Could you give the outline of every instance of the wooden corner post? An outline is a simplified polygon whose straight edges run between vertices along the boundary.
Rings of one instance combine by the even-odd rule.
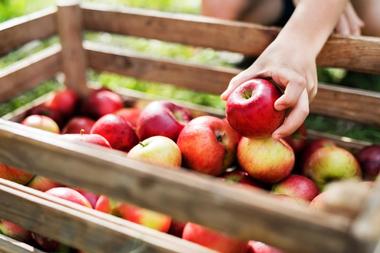
[[[83,47],[82,28],[82,15],[79,0],[57,0],[58,12],[57,18],[58,30],[62,47],[62,59],[63,71],[65,75],[65,85],[69,88],[74,90],[82,96],[86,96],[88,89],[86,79],[86,55]]]

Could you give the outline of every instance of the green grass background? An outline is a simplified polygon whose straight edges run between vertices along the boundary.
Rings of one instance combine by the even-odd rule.
[[[175,59],[202,64],[217,66],[232,66],[242,59],[242,55],[224,52],[219,52],[209,49],[194,48],[182,45],[138,38],[101,33],[86,33],[85,39],[114,46],[152,56]],[[145,92],[155,95],[182,100],[224,109],[224,104],[218,96],[201,93],[196,93],[189,90],[176,88],[170,85],[145,82],[108,73],[97,73],[89,71],[89,79],[111,88],[123,87]],[[380,129],[376,127],[358,124],[349,121],[333,119],[316,115],[310,115],[306,122],[307,127],[312,129],[368,141],[380,143]],[[195,14],[199,13],[200,0],[87,0],[86,2],[114,5],[121,5],[142,8],[149,8],[163,11],[180,12]],[[357,88],[376,91],[380,91],[380,76],[353,73],[338,69],[319,69],[319,81]],[[0,22],[35,11],[48,6],[53,6],[56,1],[48,0],[0,0]],[[0,104],[0,116],[5,114],[58,87],[59,83],[55,80],[51,80],[28,92],[5,103]],[[54,37],[43,41],[34,41],[14,51],[0,59],[0,68],[4,68],[16,62],[53,44],[58,43],[58,39]]]

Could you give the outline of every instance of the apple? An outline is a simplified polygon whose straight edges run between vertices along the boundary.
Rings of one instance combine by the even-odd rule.
[[[29,111],[27,114],[28,116],[33,115],[39,115],[46,116],[54,120],[58,125],[58,126],[62,126],[62,125],[64,122],[64,117],[61,113],[54,109],[48,107],[44,104],[41,104],[29,110]]]
[[[289,176],[293,168],[295,161],[295,156],[291,147],[282,139],[278,140],[271,138],[249,138],[243,137],[238,144],[238,148],[237,155],[240,166],[253,178],[266,183],[276,183],[284,179]]]
[[[113,113],[122,117],[129,122],[134,129],[136,129],[138,120],[141,112],[141,110],[137,108],[123,108]]]
[[[101,195],[97,200],[94,209],[101,212],[110,214],[112,212],[112,208],[110,199],[106,196],[104,195]]]
[[[112,148],[128,152],[128,151],[138,143],[138,138],[135,132],[129,123],[125,119],[118,115],[109,114],[100,118],[94,125],[91,130],[91,134],[98,134],[104,137],[108,141]]]
[[[82,110],[88,115],[96,119],[97,119],[107,114],[113,113],[124,107],[122,98],[117,94],[111,91],[104,89],[98,90],[93,90],[85,101]]]
[[[77,94],[72,90],[68,89],[63,89],[65,90],[58,91],[46,102],[43,104],[48,108],[50,108],[58,112],[65,117],[68,117],[74,114],[79,98]]]
[[[226,181],[227,182],[236,184],[237,183],[244,186],[252,187],[257,189],[260,188],[252,179],[246,171],[241,170],[237,169],[239,170],[235,170],[228,172],[227,172],[222,176],[225,182]]]
[[[228,236],[224,234],[194,223],[187,223],[184,229],[182,239],[190,241],[211,249],[221,253],[245,253],[247,250],[247,243]]]
[[[137,133],[141,141],[142,140],[154,136],[164,136],[176,141],[179,134],[184,127],[191,119],[191,112],[173,103],[165,101],[154,101],[147,105],[140,115],[139,119],[137,123]]]
[[[155,136],[147,139],[141,142],[131,149],[128,154],[127,157],[134,159],[143,161],[162,166],[174,168],[179,168],[181,165],[182,156],[181,158],[181,152],[176,143],[172,140],[166,137],[162,136]]]
[[[275,194],[279,194],[286,195],[291,197],[298,198],[308,201],[312,200],[319,194],[319,190],[316,184],[311,180],[310,179],[303,176],[297,175],[292,175],[283,181],[273,186],[273,190],[271,191],[275,193]]]
[[[291,146],[295,153],[299,153],[305,148],[307,141],[307,131],[304,125],[304,123],[297,131],[290,136],[284,138],[285,141]]]
[[[253,137],[257,138],[268,137],[282,124],[285,118],[285,112],[275,110],[274,105],[275,101],[282,95],[280,91],[271,81],[264,79],[253,79],[244,83],[237,88],[233,92],[229,97],[227,101],[226,110],[227,119],[233,129],[234,128],[240,135],[247,137]]]
[[[101,146],[108,148],[111,148],[111,146],[109,142],[102,136],[97,134],[64,134],[66,135],[62,135],[61,137],[67,140],[74,141],[78,141],[93,144]]]
[[[278,194],[274,194],[273,196],[278,200],[282,201],[287,204],[290,203],[292,203],[300,206],[304,206],[304,207],[309,205],[310,201],[296,197],[288,196],[290,195]]]
[[[113,211],[115,215],[123,218],[130,221],[150,228],[156,230],[163,232],[168,232],[171,224],[172,219],[169,216],[135,206],[130,204],[124,203],[117,204]]]
[[[231,128],[226,120],[221,119],[211,116],[202,116],[192,120],[184,128],[179,135],[177,143],[182,153],[185,165],[189,168],[199,172],[211,175],[218,176],[224,173],[227,168],[234,162],[237,144],[239,140],[240,136]]]
[[[10,237],[14,239],[22,242],[26,242],[28,241],[30,237],[30,233],[26,230],[20,226],[11,222],[6,220],[0,219],[0,234],[4,234],[6,236]]]
[[[97,194],[84,190],[80,188],[75,188],[76,192],[77,191],[86,198],[94,209],[95,209],[97,201],[98,201],[99,197]]]
[[[276,248],[270,246],[264,243],[252,240],[248,242],[248,249],[247,253],[282,253],[284,252]]]
[[[46,116],[40,115],[32,115],[30,116],[29,116],[22,121],[22,124],[27,126],[43,130],[58,134],[60,132],[59,127],[55,121],[50,118]]]
[[[53,188],[61,186],[62,185],[49,179],[45,177],[39,176],[35,176],[28,184],[27,186],[37,190],[45,192]]]
[[[348,151],[342,148],[335,146],[326,146],[316,150],[306,161],[303,171],[304,175],[310,178],[317,183],[318,186],[322,189],[327,184],[333,181],[335,181],[353,178],[360,178],[361,174],[360,166],[358,162],[352,154]]]
[[[314,152],[320,148],[328,146],[336,146],[336,145],[332,140],[324,139],[317,139],[313,140],[305,146],[304,150],[301,153],[300,166],[303,170],[305,166],[305,164],[309,158]]]
[[[1,178],[14,182],[24,185],[28,183],[33,177],[33,175],[20,169],[3,164],[0,163],[0,178]]]
[[[81,134],[79,133],[89,134],[91,130],[92,127],[95,123],[96,122],[91,119],[86,117],[74,117],[67,123],[62,132],[62,134]]]
[[[369,180],[375,180],[380,173],[380,145],[374,145],[363,148],[358,154],[357,157],[362,169],[364,175],[364,179]]]
[[[182,238],[184,228],[186,224],[186,223],[174,220],[172,220],[171,225],[169,229],[168,233],[177,237]]]

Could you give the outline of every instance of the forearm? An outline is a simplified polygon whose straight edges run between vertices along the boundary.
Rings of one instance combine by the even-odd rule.
[[[307,52],[311,57],[316,57],[332,32],[347,3],[347,0],[301,0],[290,20],[282,30],[275,41],[276,44],[280,43],[282,47],[289,46],[293,49]]]

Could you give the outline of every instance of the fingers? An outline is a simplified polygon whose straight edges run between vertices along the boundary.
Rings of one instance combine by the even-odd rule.
[[[350,30],[349,23],[346,16],[344,15],[342,15],[339,20],[338,24],[336,28],[337,33],[341,34],[342,35],[346,36],[350,35]]]
[[[340,19],[336,28],[337,33],[341,34],[346,36],[351,35],[359,36],[361,33],[361,29],[364,25],[363,21],[360,19],[356,12],[351,3],[349,3],[346,8],[345,11],[340,18]]]
[[[306,81],[304,78],[298,77],[293,77],[289,82],[285,90],[283,95],[276,101],[274,106],[276,110],[281,111],[295,106],[306,86]]]
[[[308,95],[306,89],[304,89],[296,105],[285,120],[282,126],[279,127],[272,135],[272,137],[276,139],[283,138],[292,134],[293,133],[302,125],[309,113],[309,102]]]

